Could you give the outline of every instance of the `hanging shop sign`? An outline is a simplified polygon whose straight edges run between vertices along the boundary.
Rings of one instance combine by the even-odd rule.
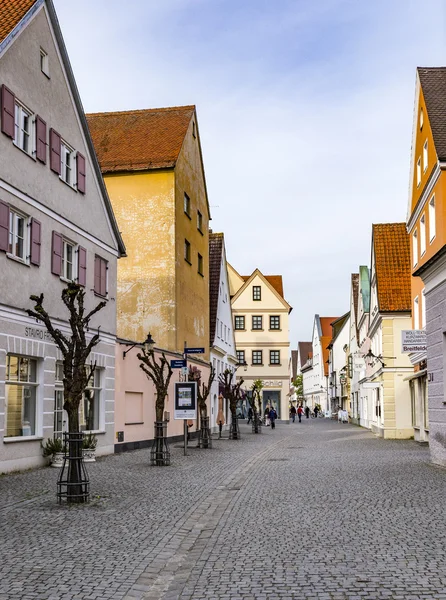
[[[427,351],[427,338],[425,330],[402,330],[402,353],[423,352]]]
[[[197,415],[197,382],[175,382],[175,389],[174,412],[174,419],[181,420],[196,419]]]

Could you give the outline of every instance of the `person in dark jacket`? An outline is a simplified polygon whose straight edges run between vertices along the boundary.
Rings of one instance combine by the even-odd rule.
[[[305,409],[305,413],[307,420],[310,416],[310,410],[309,406],[306,406]]]
[[[296,412],[296,407],[293,405],[292,405],[290,410],[290,414],[292,419],[293,424],[295,422]]]
[[[269,414],[270,424],[271,422],[271,428],[274,429],[275,427],[275,421],[277,418],[277,413],[273,406],[271,408]]]
[[[253,417],[253,410],[251,406],[248,411],[248,417],[247,424],[248,424],[252,421]]]

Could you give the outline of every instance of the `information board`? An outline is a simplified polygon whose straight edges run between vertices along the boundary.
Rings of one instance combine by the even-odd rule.
[[[197,415],[197,382],[175,382],[174,416],[174,419],[181,420],[196,419]]]
[[[402,353],[423,352],[427,351],[427,338],[425,330],[402,330]]]

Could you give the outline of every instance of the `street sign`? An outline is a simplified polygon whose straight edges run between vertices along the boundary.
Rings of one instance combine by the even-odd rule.
[[[184,351],[185,354],[204,354],[205,350],[204,348],[185,348]]]
[[[175,385],[174,412],[174,419],[181,420],[196,419],[197,415],[197,386],[196,382],[186,382],[182,383],[176,382]]]
[[[187,366],[183,366],[181,369],[181,374],[185,376],[186,375],[188,375],[189,370]]]
[[[177,368],[181,368],[185,367],[185,360],[181,359],[173,359],[175,360],[171,360],[170,363],[171,368],[175,369]]]
[[[423,352],[427,351],[427,336],[425,330],[402,330],[402,353]]]

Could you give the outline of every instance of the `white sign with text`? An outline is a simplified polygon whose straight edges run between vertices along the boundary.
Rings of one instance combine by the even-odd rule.
[[[425,330],[402,330],[402,353],[425,352],[427,348],[427,338]]]

